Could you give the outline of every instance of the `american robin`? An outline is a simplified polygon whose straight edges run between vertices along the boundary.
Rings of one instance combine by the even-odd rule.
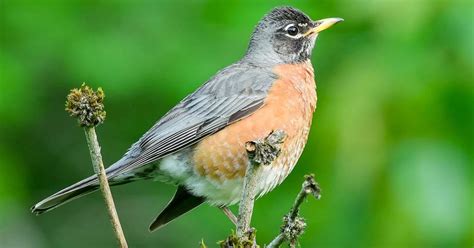
[[[343,20],[339,18],[330,18],[314,21],[301,11],[291,7],[279,7],[272,10],[259,21],[251,37],[247,51],[243,58],[220,71],[193,93],[189,95],[167,113],[128,150],[122,158],[106,169],[107,176],[111,185],[123,184],[142,179],[155,179],[176,184],[178,188],[174,197],[151,225],[150,231],[160,227],[204,202],[221,207],[237,204],[241,195],[247,161],[245,142],[265,138],[271,131],[279,129],[286,132],[287,137],[282,145],[281,154],[268,166],[264,166],[257,173],[258,180],[257,191],[259,196],[264,195],[282,182],[294,167],[303,150],[307,140],[317,99],[313,70],[310,58],[318,33]],[[32,213],[40,214],[93,191],[99,188],[97,177],[93,175],[50,196],[32,207]]]

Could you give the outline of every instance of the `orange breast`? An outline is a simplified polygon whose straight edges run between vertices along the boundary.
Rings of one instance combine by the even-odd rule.
[[[211,180],[221,182],[227,179],[234,179],[244,177],[247,164],[247,157],[244,145],[248,141],[264,138],[273,130],[282,129],[287,133],[287,137],[282,147],[282,152],[270,167],[278,167],[286,172],[284,176],[292,169],[301,153],[306,142],[314,110],[316,106],[316,94],[313,69],[309,61],[305,63],[292,65],[280,65],[275,68],[274,73],[280,77],[271,88],[263,106],[251,115],[230,125],[217,133],[207,137],[197,144],[194,151],[193,160],[196,173]]]

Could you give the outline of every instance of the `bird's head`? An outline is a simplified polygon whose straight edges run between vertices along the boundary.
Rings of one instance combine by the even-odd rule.
[[[251,62],[256,63],[272,64],[285,63],[297,63],[302,62],[310,58],[316,40],[320,32],[343,20],[340,18],[329,18],[316,21],[312,21],[309,17],[300,10],[290,7],[279,7],[274,9],[264,16],[257,25],[252,35],[248,49],[247,54],[245,58]]]

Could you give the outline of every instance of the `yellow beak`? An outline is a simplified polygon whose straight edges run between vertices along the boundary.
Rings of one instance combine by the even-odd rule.
[[[318,33],[329,28],[330,27],[339,22],[344,21],[344,19],[340,18],[325,18],[327,19],[323,19],[315,21],[314,23],[316,26],[304,34],[304,36],[307,36],[316,33]]]

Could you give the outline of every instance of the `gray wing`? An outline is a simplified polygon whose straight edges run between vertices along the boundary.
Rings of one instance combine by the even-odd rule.
[[[232,123],[246,117],[262,106],[267,95],[269,89],[277,77],[271,71],[249,65],[237,63],[226,68],[219,72],[195,92],[188,96],[166,114],[136,143],[130,148],[123,158],[107,169],[109,176],[112,177],[129,172],[142,166],[156,161],[169,154],[194,144],[205,137],[218,131]]]

